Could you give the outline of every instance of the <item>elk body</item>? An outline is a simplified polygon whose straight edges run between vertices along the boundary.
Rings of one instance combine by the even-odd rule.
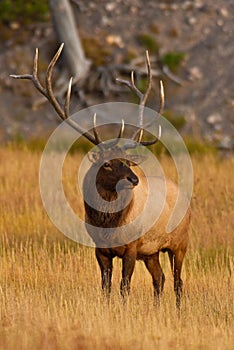
[[[72,81],[70,80],[64,108],[60,105],[54,95],[51,80],[53,69],[62,50],[63,45],[61,45],[48,67],[45,88],[41,84],[37,76],[38,56],[38,49],[35,54],[33,75],[13,75],[14,78],[31,80],[35,86],[50,102],[62,120],[66,120],[69,125],[82,134],[91,142],[98,147],[98,151],[89,153],[89,158],[91,162],[91,166],[84,178],[83,188],[85,212],[88,233],[96,244],[96,257],[101,271],[102,289],[109,297],[111,290],[112,266],[113,258],[117,257],[122,259],[122,278],[120,288],[121,293],[124,298],[130,291],[130,284],[136,260],[143,260],[152,277],[155,299],[158,304],[164,284],[165,277],[160,265],[159,256],[160,252],[168,252],[174,279],[174,289],[176,297],[176,306],[180,308],[182,289],[181,268],[188,244],[188,232],[190,217],[190,208],[180,223],[171,233],[166,233],[166,227],[176,202],[178,194],[178,187],[170,180],[166,179],[166,196],[164,206],[158,219],[150,228],[145,231],[146,221],[134,228],[137,238],[133,240],[119,241],[119,244],[111,244],[111,235],[109,235],[107,244],[106,228],[114,231],[129,224],[142,212],[148,193],[148,180],[157,189],[159,196],[162,186],[162,180],[156,176],[148,179],[138,167],[139,157],[128,155],[128,149],[136,148],[137,144],[147,146],[157,143],[158,137],[151,141],[143,141],[143,110],[152,85],[152,77],[149,58],[147,53],[148,84],[144,95],[135,86],[133,73],[130,82],[122,80],[118,81],[128,86],[132,91],[136,93],[140,100],[138,124],[131,137],[131,142],[120,147],[119,142],[124,132],[124,120],[121,124],[118,137],[113,141],[103,143],[96,128],[96,114],[94,118],[94,125],[92,133],[85,130],[79,125],[69,118],[69,106]],[[121,201],[121,208],[111,212],[105,209],[110,203],[115,202],[119,197]],[[161,83],[161,105],[158,113],[162,112],[164,101],[163,88]],[[92,205],[85,199],[92,198]],[[90,185],[91,183],[96,189],[96,193]]]
[[[98,194],[93,206],[91,206],[85,202],[86,223],[92,225],[93,229],[88,226],[87,230],[98,247],[96,249],[96,257],[101,270],[102,288],[109,297],[111,290],[112,264],[113,258],[117,257],[122,259],[122,278],[120,288],[122,296],[125,297],[130,291],[130,284],[136,260],[143,260],[152,277],[155,301],[159,303],[160,295],[163,289],[165,278],[164,274],[160,265],[159,256],[159,252],[168,252],[174,277],[174,287],[176,295],[176,303],[179,308],[182,290],[181,270],[183,261],[188,245],[188,228],[190,219],[190,215],[189,211],[176,229],[170,233],[166,233],[166,227],[170,216],[175,205],[178,193],[178,188],[172,181],[167,180],[166,185],[167,191],[166,200],[161,215],[154,225],[145,233],[141,235],[141,231],[144,231],[144,222],[139,228],[135,226],[136,234],[140,237],[132,242],[118,246],[99,248],[101,246],[105,246],[105,233],[100,230],[97,231],[96,227],[111,228],[126,225],[130,223],[144,210],[144,206],[148,193],[148,188],[147,181],[153,181],[153,186],[157,186],[159,193],[162,186],[162,180],[156,176],[147,180],[143,173],[137,169],[137,165],[130,161],[124,160],[124,155],[121,149],[116,148],[101,152],[98,158],[94,162],[86,175],[84,182],[84,197],[92,195],[92,186],[90,189],[90,183],[95,177],[92,175],[97,172],[96,183]],[[105,206],[100,201],[100,197],[105,201],[112,202],[120,195],[123,190],[123,209],[113,213],[109,213],[105,211]],[[121,187],[117,194],[116,189],[121,182]],[[105,160],[112,158],[109,162]],[[111,156],[107,153],[111,152]]]

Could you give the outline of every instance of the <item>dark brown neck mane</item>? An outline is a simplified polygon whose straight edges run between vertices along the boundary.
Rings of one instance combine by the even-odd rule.
[[[121,190],[119,194],[115,191],[104,189],[100,184],[96,184],[96,190],[94,190],[95,186],[92,182],[92,178],[88,172],[85,178],[83,186],[84,202],[86,215],[90,224],[97,227],[110,228],[118,227],[122,225],[121,218],[125,218],[133,205],[133,192],[130,190]],[[111,213],[109,209],[111,203],[118,199],[118,196],[120,196],[121,202],[121,210],[116,209],[116,211],[112,208]],[[91,199],[91,204],[86,202],[85,198]]]

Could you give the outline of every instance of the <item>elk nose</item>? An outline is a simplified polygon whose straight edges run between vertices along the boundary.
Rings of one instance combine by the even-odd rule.
[[[133,184],[135,186],[138,184],[139,180],[137,177],[127,177],[127,180]]]

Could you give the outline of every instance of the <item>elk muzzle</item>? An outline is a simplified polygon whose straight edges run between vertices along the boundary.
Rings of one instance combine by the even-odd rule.
[[[119,181],[118,182],[116,186],[117,191],[119,190],[128,189],[132,189],[136,186],[138,185],[139,181],[138,177],[133,173],[132,174],[127,176]]]
[[[129,182],[134,186],[138,185],[139,181],[138,177],[134,174],[135,175],[130,177],[130,176],[127,177],[127,181]]]

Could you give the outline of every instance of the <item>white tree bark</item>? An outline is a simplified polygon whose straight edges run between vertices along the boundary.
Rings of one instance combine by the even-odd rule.
[[[86,59],[81,43],[76,26],[75,21],[72,10],[69,0],[49,0],[50,9],[54,27],[59,43],[65,42],[64,51],[68,65],[68,69],[73,77],[73,82],[77,82],[78,80],[82,80],[88,73],[90,65],[90,61]]]

